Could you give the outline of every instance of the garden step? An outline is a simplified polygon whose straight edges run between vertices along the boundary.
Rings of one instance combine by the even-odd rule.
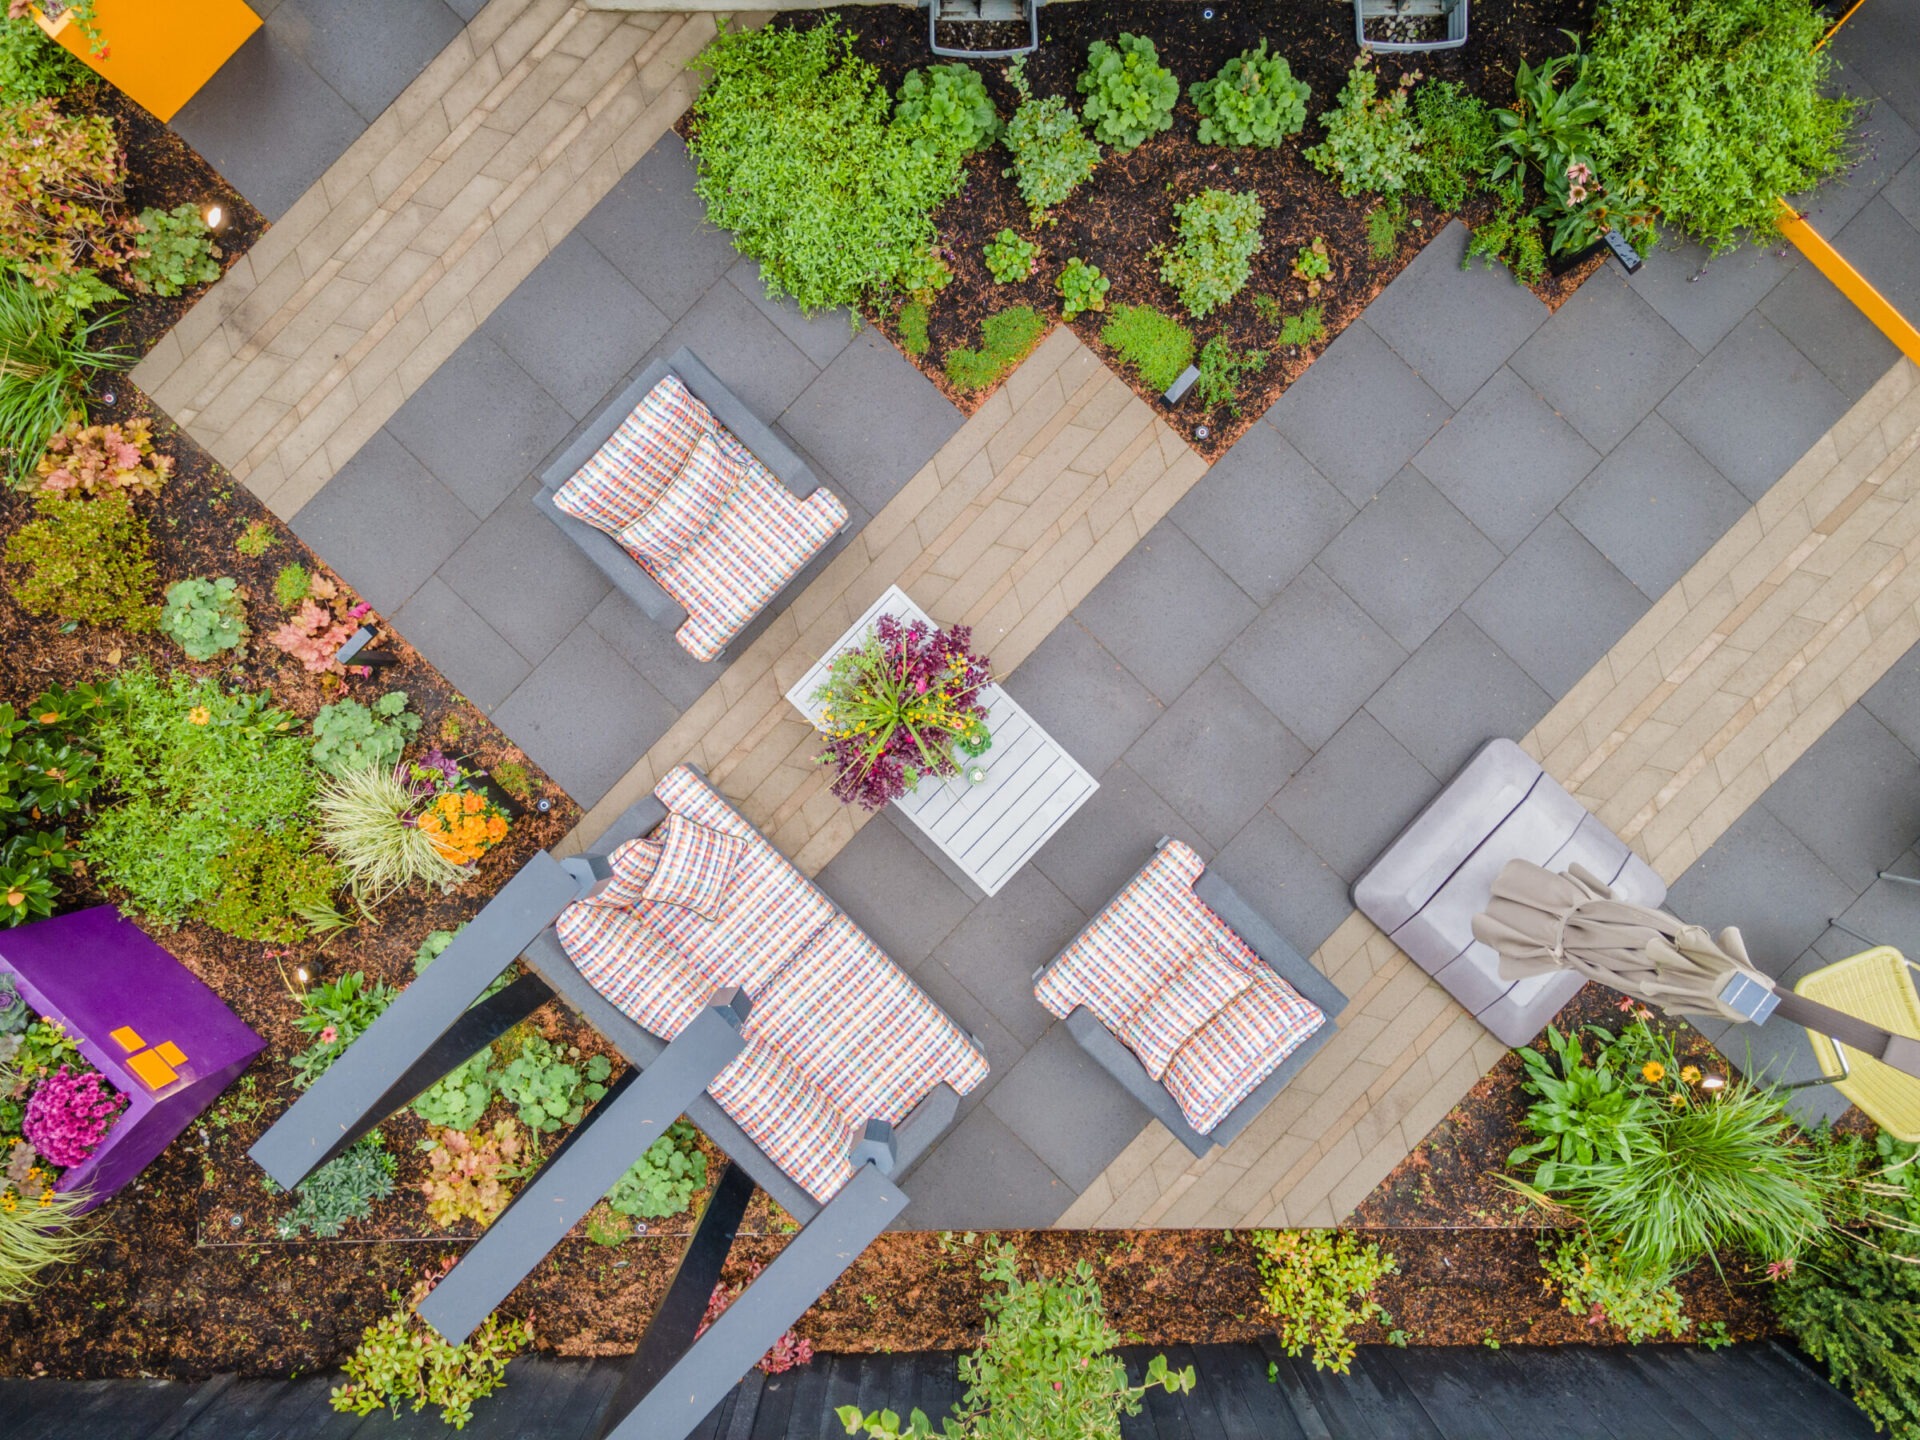
[[[940,0],[940,20],[944,23],[979,22],[1017,22],[1025,19],[1025,7],[1021,0]]]

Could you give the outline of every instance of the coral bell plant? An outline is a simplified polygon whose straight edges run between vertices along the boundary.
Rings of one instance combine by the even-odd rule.
[[[832,789],[837,798],[875,810],[910,791],[923,775],[948,776],[958,773],[961,758],[983,755],[991,745],[979,691],[992,680],[987,660],[971,652],[969,627],[938,628],[920,620],[905,624],[883,615],[863,643],[834,657],[827,678],[812,698],[824,705],[819,723],[829,743],[821,761],[837,767]]]
[[[113,1093],[98,1072],[76,1073],[64,1066],[40,1083],[29,1098],[22,1127],[23,1136],[48,1162],[67,1169],[88,1159],[105,1136],[125,1098]]]

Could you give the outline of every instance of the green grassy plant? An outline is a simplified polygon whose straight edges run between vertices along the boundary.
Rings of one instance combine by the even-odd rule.
[[[978,350],[959,348],[949,350],[945,358],[945,370],[950,382],[963,391],[976,391],[991,387],[1010,373],[1032,350],[1046,332],[1047,322],[1029,306],[1016,306],[987,317],[982,323],[982,343]]]
[[[1203,404],[1210,407],[1227,405],[1235,415],[1239,414],[1238,395],[1246,378],[1264,370],[1268,359],[1263,352],[1255,350],[1237,351],[1226,336],[1218,335],[1209,340],[1200,353],[1198,362],[1199,376],[1195,387]]]
[[[323,842],[347,872],[354,892],[362,907],[374,908],[399,890],[417,884],[435,884],[447,889],[464,881],[472,872],[447,859],[424,831],[410,823],[420,808],[421,796],[393,771],[378,767],[358,767],[322,782],[314,803]]]
[[[1414,108],[1423,139],[1421,151],[1426,163],[1413,176],[1412,187],[1442,210],[1456,210],[1486,182],[1492,164],[1491,153],[1499,132],[1488,104],[1454,81],[1426,80],[1414,91]]]
[[[925,354],[930,346],[928,331],[929,314],[927,305],[920,301],[911,301],[900,308],[898,322],[902,346],[906,353],[917,357]]]
[[[125,361],[122,352],[97,347],[97,336],[107,319],[79,320],[53,296],[18,276],[0,274],[0,453],[6,457],[13,484],[31,484],[38,461],[51,438],[73,417],[86,420],[85,390],[95,373]]]
[[[1100,338],[1116,350],[1123,361],[1133,366],[1149,389],[1164,392],[1193,361],[1196,345],[1191,331],[1178,319],[1146,305],[1119,305],[1103,327]]]
[[[89,1239],[78,1226],[83,1194],[55,1194],[48,1204],[17,1202],[10,1207],[0,1203],[0,1304],[27,1301],[42,1282],[39,1276],[51,1266],[74,1262],[85,1249]]]

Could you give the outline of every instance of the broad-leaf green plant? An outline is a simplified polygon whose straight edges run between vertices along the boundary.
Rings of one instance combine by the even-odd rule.
[[[193,577],[177,582],[167,590],[159,621],[159,630],[178,644],[189,659],[203,662],[243,646],[248,633],[244,603],[237,580],[229,576],[211,579]]]
[[[1025,75],[1024,55],[1009,64],[1007,75],[1022,100],[1002,138],[1013,160],[1003,174],[1013,178],[1035,225],[1091,176],[1100,159],[1100,146],[1088,135],[1079,117],[1061,96],[1034,97]]]
[[[1369,192],[1396,195],[1412,184],[1426,162],[1418,152],[1422,136],[1408,107],[1412,75],[1404,76],[1385,96],[1379,94],[1378,77],[1372,68],[1370,52],[1363,52],[1352,66],[1334,109],[1319,116],[1326,139],[1303,152],[1311,164],[1337,180],[1342,194],[1351,197]]]
[[[1099,268],[1077,257],[1071,257],[1056,281],[1056,289],[1062,299],[1063,317],[1070,320],[1084,312],[1104,310],[1111,282]]]
[[[1011,228],[1005,228],[982,248],[987,270],[998,284],[1019,283],[1030,277],[1035,267],[1037,248],[1033,243],[1019,236]]]
[[[1163,251],[1159,271],[1161,279],[1173,288],[1191,315],[1202,319],[1230,301],[1248,283],[1253,255],[1263,247],[1260,229],[1266,211],[1255,192],[1210,189],[1174,206],[1177,239],[1172,249]]]
[[[694,1194],[707,1183],[708,1165],[704,1152],[699,1148],[697,1131],[684,1121],[675,1121],[609,1190],[605,1200],[618,1213],[642,1220],[666,1219],[689,1211]]]
[[[1090,44],[1086,67],[1077,80],[1077,90],[1086,97],[1082,105],[1082,118],[1091,126],[1094,139],[1126,152],[1171,127],[1172,113],[1180,95],[1180,87],[1172,72],[1159,63],[1158,50],[1150,38],[1122,32],[1113,44],[1097,39]]]
[[[391,1004],[398,992],[382,981],[369,981],[363,971],[355,971],[311,986],[301,998],[301,1009],[295,1025],[302,1033],[313,1037],[310,1046],[293,1059],[295,1084],[302,1090],[313,1084]]]
[[[1371,1321],[1391,1324],[1390,1314],[1372,1295],[1378,1282],[1397,1271],[1396,1257],[1348,1232],[1323,1230],[1255,1231],[1250,1239],[1258,1259],[1264,1301],[1279,1324],[1280,1343],[1295,1357],[1311,1346],[1314,1369],[1346,1374],[1358,1344],[1350,1332]]]
[[[1272,148],[1304,128],[1311,87],[1293,77],[1286,58],[1269,54],[1266,40],[1226,62],[1215,78],[1190,85],[1188,93],[1202,118],[1197,137],[1202,145]]]
[[[340,776],[354,769],[371,766],[389,769],[397,765],[409,740],[422,729],[422,717],[409,711],[406,691],[392,691],[378,697],[370,707],[348,698],[321,707],[311,723],[315,738],[311,753],[315,765],[328,775]]]
[[[959,62],[910,69],[903,78],[894,107],[894,122],[905,130],[927,132],[926,143],[938,147],[943,154],[954,150],[966,155],[986,149],[998,138],[1002,126],[982,77],[972,66]]]
[[[151,206],[139,212],[140,231],[127,271],[141,288],[163,297],[176,296],[197,285],[211,283],[221,277],[220,250],[198,206],[185,201],[169,210]]]
[[[606,1056],[598,1054],[582,1059],[577,1047],[567,1047],[564,1053],[542,1037],[531,1037],[516,1056],[498,1073],[497,1086],[502,1097],[515,1108],[520,1122],[535,1132],[550,1133],[579,1122],[588,1106],[604,1097],[611,1066]]]

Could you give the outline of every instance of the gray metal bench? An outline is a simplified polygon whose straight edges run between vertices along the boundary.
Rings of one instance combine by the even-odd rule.
[[[810,466],[700,361],[683,346],[664,359],[653,362],[583,429],[563,453],[541,474],[542,488],[533,503],[582,551],[621,593],[653,620],[676,632],[687,621],[687,611],[608,533],[560,510],[554,502],[555,493],[591,459],[660,381],[671,373],[792,493],[803,501],[821,487]],[[833,548],[829,543],[784,586],[711,664],[747,645],[790,599],[824,568]]]

